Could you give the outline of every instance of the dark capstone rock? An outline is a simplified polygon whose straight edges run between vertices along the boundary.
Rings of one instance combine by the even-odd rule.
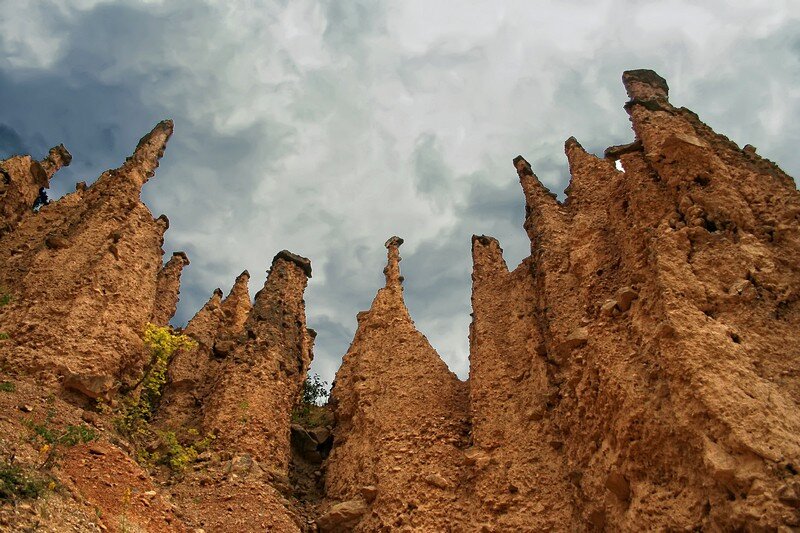
[[[604,156],[614,160],[618,159],[623,155],[630,153],[642,151],[643,147],[641,140],[637,140],[631,143],[622,145],[617,145],[606,148],[604,152]]]
[[[283,260],[295,263],[296,265],[300,267],[308,278],[312,278],[312,272],[311,261],[306,258],[288,251],[289,250],[281,250],[273,259],[272,264],[274,265],[276,261]]]
[[[636,69],[632,70],[624,71],[622,78],[624,84],[627,88],[630,82],[637,82],[644,83],[662,91],[666,97],[669,91],[669,88],[666,80],[654,71],[649,69]]]

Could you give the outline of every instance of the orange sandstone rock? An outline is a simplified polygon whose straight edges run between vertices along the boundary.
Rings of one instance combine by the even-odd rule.
[[[218,435],[217,444],[233,451],[247,453],[270,469],[288,473],[290,412],[298,399],[312,358],[313,334],[307,329],[303,296],[310,272],[310,262],[304,258],[284,251],[276,255],[264,286],[255,296],[255,300],[244,325],[244,334],[229,350],[223,353],[224,365],[203,409],[203,428]],[[235,321],[236,311],[234,307],[230,315]]]
[[[389,238],[385,288],[380,289],[369,311],[358,314],[358,329],[335,380],[332,397],[336,418],[333,450],[316,477],[324,476],[325,498],[314,517],[307,515],[314,502],[293,503],[289,497],[290,419],[312,356],[313,332],[306,328],[304,291],[312,270],[309,260],[285,251],[276,256],[263,289],[250,302],[247,271],[239,276],[226,299],[219,289],[185,328],[198,348],[176,354],[154,424],[164,430],[218,435],[211,453],[172,486],[175,515],[156,497],[164,523],[180,531],[184,523],[217,531],[244,531],[271,528],[278,531],[495,531],[790,530],[800,527],[800,341],[800,196],[792,179],[750,147],[740,148],[668,100],[668,83],[653,71],[639,70],[623,73],[635,141],[606,149],[603,159],[587,153],[574,137],[564,143],[572,178],[563,204],[542,185],[522,155],[513,160],[526,200],[525,230],[531,242],[531,255],[509,271],[498,241],[485,235],[472,237],[473,281],[469,382],[459,382],[416,328],[404,303],[398,237]],[[162,266],[164,216],[155,220],[139,198],[140,189],[156,169],[173,124],[164,121],[140,142],[133,156],[119,169],[106,172],[93,184],[33,212],[33,202],[70,155],[59,146],[41,163],[22,156],[0,162],[0,283],[13,299],[0,309],[0,363],[13,372],[33,374],[49,388],[59,376],[63,386],[91,398],[108,398],[138,378],[147,360],[140,335],[147,321],[167,324],[177,304],[180,272],[189,261],[180,251]],[[83,497],[103,503],[102,486],[78,471],[83,464],[101,468],[90,447],[73,452],[67,467]],[[102,451],[138,478],[132,462],[117,448]],[[85,419],[102,431],[101,416],[87,411]],[[36,413],[31,391],[19,409]]]
[[[401,299],[396,240],[390,240],[386,288],[380,291],[370,311],[359,315],[359,328],[336,379],[333,395],[338,423],[326,480],[328,502],[319,526],[329,529],[353,527],[358,531],[401,529],[434,531],[647,530],[768,530],[799,527],[800,382],[794,368],[800,358],[796,332],[800,323],[800,197],[792,179],[748,146],[743,150],[710,129],[690,111],[670,105],[666,81],[652,71],[627,71],[622,78],[631,99],[626,105],[637,138],[631,144],[609,148],[604,159],[587,153],[574,137],[564,143],[572,177],[564,204],[542,186],[524,157],[513,160],[527,201],[525,227],[531,242],[531,256],[509,272],[496,239],[473,237],[473,320],[470,330],[470,378],[466,388],[446,372],[435,353],[414,328]]]
[[[141,335],[148,320],[166,323],[174,311],[180,268],[188,262],[182,255],[162,270],[163,234],[168,224],[165,217],[154,219],[140,199],[141,186],[153,175],[173,129],[172,121],[163,121],[140,141],[133,155],[119,168],[105,172],[91,187],[83,188],[34,212],[30,208],[39,186],[44,187],[58,167],[69,162],[70,156],[63,147],[55,148],[44,162],[34,164],[23,158],[13,158],[0,165],[10,173],[15,199],[4,204],[3,223],[7,231],[0,236],[0,286],[11,294],[11,303],[0,310],[0,330],[8,334],[10,339],[3,341],[0,361],[10,369],[32,373],[50,381],[67,374],[77,391],[86,392],[80,382],[102,376],[105,382],[126,385],[136,381],[149,358],[143,349]],[[20,165],[26,161],[31,170],[25,177]],[[97,393],[102,396],[111,392],[111,388]]]
[[[331,506],[317,524],[325,531],[370,531],[406,529],[435,532],[445,523],[456,529],[467,525],[463,472],[463,449],[467,443],[467,390],[439,357],[422,334],[416,330],[403,301],[398,249],[403,240],[394,236],[387,241],[388,255],[385,287],[379,290],[370,310],[359,315],[358,330],[334,382],[332,393],[336,417],[333,451],[327,462],[326,487]],[[354,516],[355,510],[360,510],[364,515]]]

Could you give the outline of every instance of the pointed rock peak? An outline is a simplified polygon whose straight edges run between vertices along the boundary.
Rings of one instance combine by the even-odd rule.
[[[186,329],[193,334],[195,334],[199,331],[204,331],[206,328],[207,321],[210,320],[215,310],[219,308],[223,298],[223,292],[220,288],[216,288],[210,297],[203,306],[188,322]]]
[[[127,161],[126,166],[136,168],[141,171],[141,175],[135,177],[141,186],[152,176],[153,176],[166,147],[167,142],[173,133],[174,125],[172,120],[164,120],[156,125],[151,132],[141,138],[133,154]]]
[[[249,272],[246,270],[236,277],[235,282],[228,296],[229,300],[232,296],[236,297],[239,296],[241,300],[242,298],[245,299],[249,302],[249,282],[250,276]]]
[[[160,122],[146,135],[140,139],[133,154],[133,158],[140,158],[144,157],[151,158],[154,154],[156,158],[160,158],[163,154],[167,142],[171,136],[174,130],[174,124],[172,120],[167,119]]]
[[[231,328],[238,329],[244,326],[252,306],[249,289],[250,273],[246,270],[236,277],[235,282],[228,295],[222,303],[222,307],[226,315],[226,325]]]
[[[272,263],[273,267],[278,260],[282,260],[294,263],[296,265],[303,271],[307,278],[312,278],[312,269],[311,262],[309,259],[293,253],[287,250],[281,250],[273,259]]]
[[[593,154],[588,153],[576,139],[575,137],[571,137],[565,141],[565,151],[574,179],[574,170],[579,167],[583,163],[593,163],[601,159]]]
[[[177,262],[179,261],[185,266],[190,264],[190,261],[187,255],[184,251],[177,251],[173,253],[170,262],[174,261]]]
[[[531,165],[526,161],[522,155],[518,155],[518,156],[514,158],[513,163],[521,179],[524,176],[533,176],[534,174],[532,170]]]
[[[155,324],[162,325],[166,325],[176,312],[180,289],[180,278],[184,267],[189,264],[188,258],[184,252],[180,251],[174,253],[167,263],[164,265],[159,273],[156,294],[151,320]]]
[[[626,70],[622,76],[622,80],[628,95],[631,100],[640,100],[644,101],[660,99],[667,100],[669,88],[665,79],[652,70],[646,69]]]
[[[474,250],[477,245],[486,246],[497,245],[499,248],[499,243],[497,239],[493,237],[484,235],[472,235],[472,245]]]
[[[497,239],[486,235],[472,235],[472,245],[473,267],[476,272],[488,268],[495,269],[499,267],[507,271],[507,266],[503,257],[503,251]]]
[[[523,156],[519,155],[512,161],[517,172],[524,191],[526,195],[526,199],[530,208],[541,204],[550,204],[557,205],[556,195],[544,186],[533,172],[531,166]]]
[[[570,174],[570,182],[565,191],[567,198],[564,205],[571,205],[578,197],[585,196],[586,191],[590,191],[601,185],[609,177],[609,173],[617,173],[613,162],[607,159],[600,158],[593,154],[587,152],[583,147],[574,137],[570,137],[565,143],[565,153],[568,159]]]
[[[404,240],[396,235],[386,241],[385,246],[388,251],[388,263],[384,271],[386,279],[386,288],[397,288],[401,287],[403,279],[400,273],[399,262],[402,260],[399,251],[399,247],[403,244]]]
[[[47,157],[40,162],[40,164],[47,176],[48,180],[61,168],[70,164],[72,159],[72,156],[69,151],[65,148],[63,144],[59,144],[59,145],[50,149]]]
[[[576,149],[581,151],[585,151],[581,144],[577,140],[574,136],[570,136],[565,142],[565,151],[569,156],[569,152]]]
[[[584,158],[589,155],[575,137],[570,137],[565,142],[564,148],[570,167],[572,168]]]
[[[221,288],[215,288],[210,297],[201,309],[195,316],[199,316],[205,311],[218,307],[221,303],[223,299],[224,294]],[[191,320],[190,323],[191,326]]]

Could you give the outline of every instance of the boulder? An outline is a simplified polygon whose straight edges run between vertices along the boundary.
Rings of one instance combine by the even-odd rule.
[[[601,315],[606,316],[613,316],[614,311],[618,309],[617,301],[613,299],[610,299],[605,301],[602,305],[600,309]]]
[[[565,352],[581,347],[587,343],[589,336],[589,332],[587,327],[579,327],[572,331],[561,345],[562,351]]]
[[[371,503],[377,497],[378,489],[374,485],[362,486],[360,490],[361,495],[367,503]]]
[[[96,399],[109,400],[116,391],[115,381],[112,376],[105,374],[88,374],[74,373],[70,372],[65,377],[63,384],[64,388],[76,391],[86,396],[91,399]]]
[[[616,296],[617,305],[622,312],[629,310],[633,301],[638,298],[638,292],[630,287],[626,286],[621,288],[617,291]]]
[[[321,532],[340,532],[351,531],[358,523],[367,510],[367,506],[363,500],[350,500],[335,505],[326,513],[317,519],[317,526]]]

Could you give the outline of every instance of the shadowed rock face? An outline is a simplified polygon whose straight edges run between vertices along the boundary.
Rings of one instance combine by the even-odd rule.
[[[193,428],[204,434],[216,434],[219,445],[234,453],[247,453],[270,469],[288,474],[290,413],[300,394],[312,357],[313,333],[306,328],[304,293],[311,265],[308,259],[283,251],[276,256],[264,286],[255,296],[255,302],[251,304],[248,289],[249,274],[246,270],[238,277],[228,297],[223,300],[221,291],[216,290],[208,302],[187,325],[185,333],[198,341],[197,349],[176,354],[169,367],[169,380],[159,410],[159,425],[180,432]]]
[[[245,271],[237,277],[229,295],[224,300],[221,289],[216,289],[207,303],[189,322],[183,332],[197,341],[197,348],[190,351],[180,351],[173,357],[168,370],[169,379],[159,407],[158,420],[161,425],[180,434],[190,429],[200,432],[204,430],[203,421],[203,407],[223,374],[229,357],[240,342],[246,341],[247,335],[244,327],[252,306],[248,289],[249,273]]]
[[[174,312],[177,298],[180,270],[189,260],[179,254],[162,270],[163,234],[168,224],[165,217],[154,219],[140,199],[141,186],[153,175],[173,128],[171,121],[163,121],[140,141],[134,153],[120,168],[107,171],[90,187],[81,187],[75,192],[34,212],[31,207],[40,187],[47,187],[50,178],[59,167],[69,163],[71,156],[63,147],[54,148],[42,163],[31,162],[29,157],[17,157],[0,163],[10,180],[3,205],[3,227],[7,229],[0,236],[0,285],[11,294],[11,303],[0,310],[0,329],[8,334],[9,340],[4,341],[0,361],[10,369],[35,373],[48,379],[63,375],[73,376],[67,383],[76,383],[75,389],[91,396],[106,396],[112,388],[83,387],[90,381],[114,387],[137,379],[146,360],[142,347],[141,334],[147,321],[167,322]]]
[[[337,376],[334,393],[339,424],[326,478],[331,511],[320,524],[335,530],[338,519],[364,532],[401,524],[423,525],[430,530],[536,531],[540,530],[753,529],[800,525],[797,465],[800,460],[800,382],[796,373],[800,344],[795,339],[800,321],[800,197],[792,179],[772,163],[714,133],[690,111],[669,104],[667,82],[653,71],[637,70],[622,75],[630,100],[626,105],[636,137],[632,144],[610,148],[605,159],[587,153],[573,137],[564,144],[572,179],[563,205],[543,186],[523,156],[513,160],[527,201],[525,227],[531,242],[531,256],[509,272],[497,240],[487,236],[473,237],[473,320],[470,330],[470,374],[467,404],[437,367],[440,362],[430,347],[420,351],[403,336],[411,323],[394,281],[381,290],[370,311],[359,316],[359,330]],[[431,507],[419,506],[419,483],[432,463],[445,466],[443,487],[455,477],[461,481],[445,498]],[[416,463],[403,455],[430,449],[431,443],[459,442],[465,411],[469,419],[470,441],[458,460],[445,454]],[[419,428],[435,419],[439,424],[437,436],[429,441],[414,437]],[[387,280],[399,278],[395,249],[390,246]],[[362,513],[339,518],[338,501]],[[378,492],[374,502],[358,494],[365,485]],[[439,420],[433,411],[442,406],[453,413]]]
[[[210,357],[222,360],[213,367],[205,366],[214,373],[202,411],[202,427],[207,432],[215,433],[220,446],[235,452],[247,453],[270,468],[288,474],[290,412],[298,399],[312,358],[313,336],[306,327],[305,308],[303,295],[308,279],[306,272],[310,269],[310,262],[303,257],[302,267],[297,259],[287,259],[283,252],[275,258],[264,286],[258,293],[244,323],[240,325],[249,301],[245,305],[246,289],[244,275],[239,278],[230,296],[220,304],[222,327],[218,327]],[[208,344],[202,344],[195,357],[208,362]],[[192,331],[200,312],[187,329]]]
[[[298,399],[312,358],[313,334],[306,326],[303,296],[312,265],[308,259],[282,250],[275,258],[264,285],[251,304],[248,288],[249,274],[246,270],[238,277],[228,296],[223,299],[219,288],[187,326],[184,332],[198,342],[196,350],[178,353],[170,364],[169,379],[155,423],[161,428],[183,436],[193,430],[202,435],[216,435],[213,448],[231,458],[223,469],[225,475],[212,485],[196,477],[187,479],[177,497],[178,502],[197,520],[213,531],[233,531],[269,525],[280,531],[300,531],[298,518],[280,492],[288,494],[291,412]],[[236,523],[230,520],[231,509],[235,509]]]
[[[176,311],[179,297],[180,287],[180,278],[183,268],[190,263],[187,255],[183,252],[175,252],[170,259],[159,272],[157,280],[156,300],[150,322],[157,325],[166,326]]]

